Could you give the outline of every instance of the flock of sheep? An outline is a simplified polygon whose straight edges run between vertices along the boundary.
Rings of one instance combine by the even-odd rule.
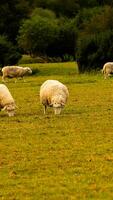
[[[40,101],[44,106],[44,115],[48,106],[51,107],[53,107],[55,115],[56,114],[60,114],[62,109],[65,105],[69,96],[69,94],[68,90],[66,86],[60,82],[56,80],[48,80],[44,82],[40,88]],[[15,115],[15,111],[16,107],[17,107],[13,98],[9,90],[5,84],[0,84],[0,109],[6,111],[9,117]],[[27,74],[32,74],[32,70],[28,67],[24,67],[14,66],[6,66],[2,68],[2,81],[5,82],[6,78],[10,77],[11,78],[22,78]]]
[[[66,86],[60,82],[56,80],[47,80],[41,85],[40,90],[40,102],[43,104],[44,108],[44,115],[46,112],[47,106],[52,107],[53,107],[55,115],[56,114],[60,114],[62,109],[65,105],[69,96],[69,92]],[[5,84],[0,84],[0,110],[4,110],[7,112],[8,116],[14,116],[16,107],[17,107],[13,98],[9,90]],[[6,78],[10,77],[11,78],[18,78],[16,79],[22,78],[27,74],[32,74],[32,70],[28,67],[12,66],[6,66],[2,68],[2,81],[5,82]],[[105,63],[103,67],[102,72],[104,75],[105,79],[113,74],[113,62],[107,62],[109,63]]]

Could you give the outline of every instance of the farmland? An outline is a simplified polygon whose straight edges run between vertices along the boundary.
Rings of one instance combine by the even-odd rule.
[[[75,200],[83,200],[98,199],[113,200],[113,114],[113,77],[105,80],[101,73],[82,74],[78,74],[76,64],[74,63],[44,64],[25,64],[22,66],[30,66],[36,73],[31,76],[25,78],[26,82],[19,80],[15,84],[13,78],[6,83],[14,98],[18,107],[15,116],[9,118],[5,112],[0,112],[0,197],[1,200]],[[62,112],[60,116],[55,116],[52,108],[48,108],[45,116],[43,113],[43,107],[40,103],[39,96],[40,85],[47,79],[56,79],[67,85],[70,94],[68,103]]]

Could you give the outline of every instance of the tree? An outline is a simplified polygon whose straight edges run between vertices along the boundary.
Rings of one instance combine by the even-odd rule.
[[[103,33],[99,33],[93,34],[92,35],[82,36],[82,38],[79,38],[78,42],[76,55],[76,59],[78,63],[79,68],[79,72],[84,73],[82,72],[96,70],[102,69],[102,67],[104,63],[109,61],[113,61],[113,55],[112,57],[113,51],[113,31],[109,30],[110,31],[104,31]]]
[[[50,19],[50,13],[52,16],[53,17],[53,13],[50,12],[48,16],[49,16],[49,17],[45,16],[43,16],[43,17],[38,14],[32,15],[30,19],[29,20],[25,20],[21,27],[20,27],[18,39],[18,43],[20,47],[24,49],[24,51],[29,53],[34,56],[38,55],[39,54],[46,54],[46,51],[48,47],[56,38],[58,34],[58,29],[57,20],[53,18],[51,20]],[[46,9],[45,11],[43,11],[47,14]]]
[[[19,31],[18,42],[19,46],[27,53],[28,53],[33,56],[41,55],[45,55],[53,57],[59,57],[59,56],[63,58],[65,54],[66,55],[72,56],[74,59],[75,53],[75,48],[77,37],[77,33],[75,23],[75,19],[62,18],[56,19],[56,17],[54,13],[53,12],[46,9],[36,9],[31,16],[30,20],[25,20]]]
[[[95,12],[95,16],[93,13],[92,18],[91,16],[88,20],[84,20],[82,34],[92,34],[106,31],[107,30],[113,30],[113,8],[109,6],[105,6],[100,9],[97,9],[97,12]]]
[[[28,13],[30,12],[29,4],[28,6],[27,0],[20,0],[22,1],[16,0],[3,0],[5,1],[0,1],[0,34],[2,35],[6,35],[9,40],[14,43],[16,43],[16,39],[18,32],[19,27],[21,22],[23,19],[28,17]]]
[[[80,27],[79,25],[79,36],[77,44],[77,47],[76,58],[79,65],[79,71],[82,72],[86,71],[90,71],[93,69],[100,69],[106,61],[112,61],[112,57],[113,47],[112,42],[113,44],[113,33],[112,35],[113,29],[113,17],[112,12],[113,14],[113,8],[109,6],[105,6],[95,10],[95,15],[90,13],[90,10],[85,10],[84,14],[82,11],[81,20],[82,22]],[[80,19],[79,17],[77,20]]]
[[[2,67],[6,65],[12,65],[16,64],[21,57],[21,55],[18,49],[9,41],[8,40],[5,36],[0,35],[0,67]]]
[[[36,7],[40,7],[44,9],[48,9],[54,11],[58,17],[61,16],[59,17],[63,16],[66,16],[70,18],[71,16],[71,18],[75,16],[78,12],[80,8],[79,4],[79,0],[34,0],[33,2],[35,6]]]
[[[75,56],[75,53],[77,37],[77,29],[75,23],[75,19],[70,19],[70,20],[66,18],[62,18],[62,20],[60,17],[58,25],[59,29],[59,33],[58,36],[50,46],[49,44],[47,51],[47,55],[54,56],[58,56],[62,57],[62,60],[65,56],[68,57],[73,57],[74,60]]]

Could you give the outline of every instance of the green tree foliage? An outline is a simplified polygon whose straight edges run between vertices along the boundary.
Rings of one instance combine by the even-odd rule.
[[[56,14],[58,16],[64,16],[71,17],[75,16],[78,12],[79,8],[80,10],[79,0],[34,0],[34,5],[38,7],[40,7],[44,9],[46,8],[47,9],[53,10]]]
[[[79,71],[82,72],[86,71],[90,71],[93,69],[98,69],[102,68],[103,64],[107,61],[112,61],[113,59],[112,55],[113,49],[113,44],[112,46],[113,40],[113,8],[112,8],[109,6],[104,6],[106,7],[102,7],[101,10],[94,15],[90,18],[83,19],[81,28],[79,32],[79,37],[77,45],[77,51],[76,53],[77,59],[79,66]]]
[[[94,12],[92,16],[92,17],[87,20],[84,20],[83,25],[83,29],[82,34],[92,34],[102,32],[108,30],[112,30],[113,28],[113,8],[109,6],[105,6],[105,7],[100,8],[102,9],[97,9],[94,15]]]
[[[70,19],[70,20],[66,18],[61,18],[63,19],[59,19],[58,26],[59,32],[58,36],[50,46],[49,44],[47,51],[47,55],[54,56],[59,56],[63,58],[61,59],[63,59],[65,55],[72,56],[74,59],[75,55],[75,50],[77,38],[77,29],[75,25],[75,19]]]
[[[21,55],[16,47],[9,41],[8,41],[6,37],[0,35],[0,67],[2,67],[6,65],[11,65],[16,64],[21,57]]]
[[[84,30],[88,25],[93,17],[94,17],[101,14],[103,12],[103,8],[99,7],[95,7],[93,8],[84,8],[80,10],[76,17],[76,25],[79,30],[81,30],[81,33],[85,31]]]
[[[0,0],[0,34],[7,36],[8,40],[17,45],[17,39],[19,45],[25,53],[29,53],[34,56],[41,54],[51,56],[57,56],[69,58],[67,55],[75,57],[74,56],[76,50],[77,55],[82,55],[79,57],[80,64],[81,62],[84,66],[86,65],[82,62],[80,60],[86,60],[82,57],[88,57],[87,63],[91,69],[91,64],[95,63],[93,51],[89,52],[87,49],[87,45],[92,45],[95,49],[98,46],[94,38],[101,38],[103,34],[105,39],[107,36],[106,40],[102,40],[103,42],[107,40],[108,36],[113,30],[113,1],[107,0],[44,0],[10,0]],[[78,41],[77,43],[80,48],[81,49],[77,48],[76,43],[77,39]],[[88,63],[89,57],[93,62]],[[100,50],[98,53],[101,58]],[[80,41],[83,41],[83,44],[80,44]],[[107,59],[108,54],[105,58]],[[100,44],[103,46],[105,44]],[[108,51],[110,49],[105,49]],[[101,32],[107,33],[105,34]]]
[[[18,41],[19,46],[24,49],[24,51],[29,53],[34,56],[40,54],[46,54],[46,49],[47,51],[48,45],[50,45],[54,41],[58,34],[58,27],[56,19],[52,18],[50,21],[50,12],[47,18],[47,15],[43,17],[42,17],[38,14],[35,15],[33,14],[30,19],[24,21],[24,22],[20,28],[19,34]],[[45,12],[47,13],[48,12],[44,11]],[[52,15],[53,17],[53,12]]]
[[[78,12],[78,11],[80,8],[78,1],[79,0],[55,0],[53,5],[54,13],[55,11],[57,15],[62,16],[60,15],[66,16],[70,18],[75,16]],[[50,4],[49,5],[50,7]]]
[[[98,4],[98,0],[79,0],[79,3],[80,7],[85,8],[91,7],[89,8],[96,7]]]
[[[30,9],[26,0],[6,0],[2,1],[0,1],[0,32],[1,36],[3,34],[7,36],[9,40],[13,42],[14,43],[16,43],[16,40],[15,40],[17,36],[19,27],[20,25],[21,20],[27,17]]]
[[[55,14],[52,10],[39,8],[35,8],[33,11],[33,14],[32,12],[31,17],[39,16],[43,18],[47,18],[51,20],[52,19],[56,19],[56,15]]]
[[[58,19],[57,20],[55,15],[52,11],[41,9],[36,9],[29,20],[25,20],[19,31],[18,43],[21,48],[26,52],[29,53],[34,56],[42,54],[49,56],[59,56],[63,58],[65,54],[66,54],[70,55],[74,57],[75,53],[75,44],[77,39],[76,37],[76,33],[75,20],[69,20],[66,18]]]
[[[76,55],[77,60],[79,68],[79,72],[82,73],[86,71],[97,70],[102,69],[104,63],[108,61],[113,61],[113,31],[109,30],[110,31],[107,31],[90,35],[84,36],[78,40],[78,49]]]

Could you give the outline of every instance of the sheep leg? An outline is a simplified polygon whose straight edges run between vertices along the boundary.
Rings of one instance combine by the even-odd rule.
[[[15,80],[15,84],[17,81],[17,77]]]
[[[108,77],[111,77],[112,75],[113,74],[108,74]]]
[[[111,74],[105,74],[105,77],[103,78],[108,79],[106,78],[111,77]]]
[[[46,112],[47,106],[45,104],[44,109],[44,114],[46,114]]]
[[[108,76],[104,75],[104,79],[107,79],[107,77]]]
[[[23,80],[24,83],[25,81],[23,76],[16,78],[19,80]]]
[[[2,77],[2,82],[5,82],[3,75]]]
[[[21,77],[16,78],[19,80],[23,80],[23,82],[27,82],[26,81],[23,76]]]
[[[5,77],[3,75],[2,77],[2,82],[5,82],[3,83],[7,82],[9,81],[5,81]]]
[[[25,78],[22,76],[21,79],[24,81],[22,82],[26,82]]]

